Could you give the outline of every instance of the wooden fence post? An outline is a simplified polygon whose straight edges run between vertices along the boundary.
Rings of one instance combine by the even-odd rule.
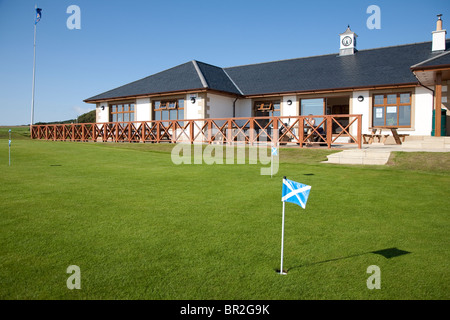
[[[298,118],[299,134],[299,147],[302,148],[303,148],[304,134],[304,118],[305,117],[301,116]]]
[[[328,148],[329,149],[331,148],[332,138],[332,130],[333,120],[332,116],[326,116],[327,118],[327,122],[326,120],[327,126],[327,131],[326,136]]]

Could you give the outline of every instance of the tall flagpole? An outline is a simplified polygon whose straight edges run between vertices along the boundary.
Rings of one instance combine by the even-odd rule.
[[[35,18],[34,29],[34,46],[33,65],[33,71],[32,90],[31,110],[31,113],[30,132],[31,134],[31,129],[34,122],[34,106],[35,86],[35,74],[36,54],[36,36],[37,22]],[[37,5],[35,5],[35,15],[36,13]]]

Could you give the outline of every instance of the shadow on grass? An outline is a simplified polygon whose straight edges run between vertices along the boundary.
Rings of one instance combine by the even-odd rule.
[[[350,255],[349,256],[330,259],[316,262],[308,263],[302,265],[294,266],[288,269],[287,271],[289,271],[303,267],[306,267],[335,261],[347,259],[355,257],[362,256],[368,254],[377,254],[382,256],[388,259],[400,256],[411,253],[411,252],[399,249],[395,247],[391,248],[389,248],[380,250],[372,251],[358,254]],[[280,269],[276,270],[278,272],[279,270]]]

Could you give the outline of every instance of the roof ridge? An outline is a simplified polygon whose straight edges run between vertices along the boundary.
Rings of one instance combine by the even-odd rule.
[[[197,73],[204,88],[208,88],[208,84],[205,78],[198,65],[196,60],[192,60],[191,62],[192,62]]]
[[[191,60],[194,61],[198,64],[199,63],[210,66],[217,68],[222,69],[221,67],[214,65],[212,65],[212,64],[197,60]]]
[[[242,91],[237,85],[227,72],[226,72],[224,68],[214,65],[200,61],[196,60],[193,60],[194,65],[195,65],[199,68],[199,72],[203,75],[199,66],[198,65],[200,64],[218,69],[223,72],[228,79],[238,92],[242,95],[244,95]],[[206,82],[207,82],[206,77],[204,77]]]
[[[414,45],[416,45],[430,43],[433,41],[424,41],[422,42],[417,42],[404,44],[396,45],[386,46],[374,48],[365,49],[357,50],[360,51],[366,51],[382,49],[391,48],[407,46]]]
[[[267,64],[271,63],[289,61],[298,60],[316,57],[329,56],[338,54],[336,53],[330,53],[332,54],[327,54],[312,56],[303,57],[293,58],[283,59],[271,61],[269,61],[257,63],[246,64],[234,66],[223,68],[224,70],[226,69],[230,69],[240,67],[250,66]]]
[[[237,84],[234,81],[229,75],[224,68],[221,68],[225,74],[231,82],[234,85],[241,95],[245,95],[244,94]]]

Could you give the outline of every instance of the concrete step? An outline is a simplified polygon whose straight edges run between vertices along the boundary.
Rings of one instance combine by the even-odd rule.
[[[450,136],[443,136],[439,137],[429,136],[407,136],[405,142],[416,141],[445,141],[446,143],[450,143]]]
[[[447,140],[430,140],[426,139],[424,140],[416,140],[405,142],[402,145],[403,148],[407,148],[426,149],[448,149],[450,152],[450,142],[447,143]]]
[[[344,151],[327,156],[328,160],[326,163],[345,164],[351,164],[374,165],[382,165],[386,164],[390,156],[390,151],[365,150],[344,150]]]
[[[450,137],[442,137],[424,136],[420,137],[412,136],[407,138],[405,142],[403,142],[402,147],[408,149],[412,149],[435,150],[439,149],[444,151],[449,150],[450,152]]]

